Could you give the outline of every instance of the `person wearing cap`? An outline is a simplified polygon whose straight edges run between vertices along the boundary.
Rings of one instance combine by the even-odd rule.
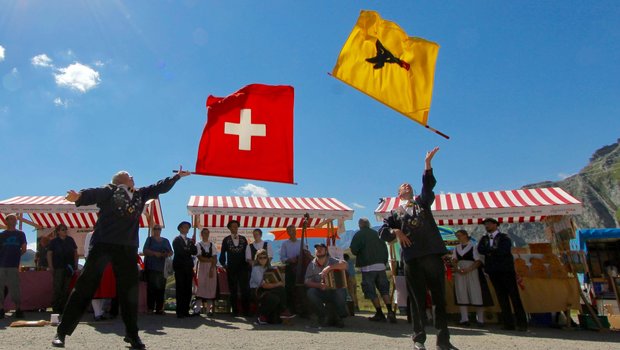
[[[520,296],[516,280],[516,274],[514,264],[514,259],[511,252],[512,242],[508,235],[499,231],[499,222],[493,218],[485,218],[482,223],[485,227],[487,234],[480,239],[477,249],[480,254],[485,256],[484,269],[493,284],[501,311],[501,314],[504,330],[515,330],[515,319],[516,317],[516,329],[519,331],[527,331],[527,317]],[[513,316],[512,309],[514,309],[515,318]]]
[[[197,249],[194,240],[187,237],[189,231],[191,227],[191,222],[183,221],[176,226],[179,234],[172,242],[174,252],[173,265],[176,287],[176,317],[183,318],[198,315],[189,313],[192,294],[192,287],[194,272],[194,257],[197,253]]]
[[[68,299],[61,322],[58,326],[56,335],[51,344],[55,347],[65,347],[65,337],[73,333],[98,287],[106,265],[111,262],[116,279],[120,309],[125,328],[124,341],[130,344],[132,349],[144,349],[145,347],[138,334],[137,316],[138,312],[138,267],[136,263],[139,241],[139,222],[146,202],[170,190],[178,180],[191,174],[181,169],[174,176],[163,179],[155,184],[136,189],[133,177],[126,171],[117,172],[112,178],[111,184],[98,188],[83,189],[79,192],[72,190],[68,191],[65,199],[79,206],[96,205],[99,209],[94,231],[90,243],[91,248],[83,269]]]
[[[340,328],[345,327],[341,317],[346,317],[347,313],[345,304],[346,292],[346,288],[337,288],[331,289],[326,286],[325,279],[329,273],[335,270],[347,270],[347,262],[332,258],[328,255],[326,243],[315,244],[315,257],[307,267],[305,275],[305,284],[307,288],[307,296],[313,310],[317,316],[317,326],[322,327],[327,325]]]
[[[437,331],[436,345],[439,350],[457,349],[450,342],[447,319],[445,289],[445,267],[443,258],[448,252],[432,213],[431,206],[435,200],[434,187],[436,183],[431,162],[440,148],[436,147],[425,155],[425,169],[422,179],[422,189],[419,196],[415,196],[412,186],[405,182],[399,187],[398,194],[400,205],[385,221],[379,231],[381,238],[389,242],[398,239],[402,249],[401,254],[402,259],[405,263],[405,273],[408,291],[410,296],[413,300],[412,311],[413,334],[412,338],[415,350],[425,349],[426,334],[424,325],[425,317],[427,289],[430,290],[435,311],[434,324]]]
[[[233,316],[239,315],[238,300],[239,289],[241,296],[241,305],[244,316],[249,316],[250,312],[249,308],[250,294],[249,281],[250,267],[246,260],[246,250],[248,245],[248,241],[245,237],[238,234],[238,230],[240,223],[236,220],[232,220],[226,224],[231,233],[223,239],[219,259],[220,264],[226,268],[228,284],[230,293],[230,301]]]
[[[172,256],[173,252],[169,240],[161,236],[162,226],[156,223],[152,228],[150,236],[146,240],[143,247],[143,253],[145,257],[144,261],[147,285],[147,312],[154,312],[155,314],[164,315],[164,301],[165,289],[167,280],[164,276],[164,268],[168,257]]]
[[[5,317],[4,303],[5,297],[5,287],[8,287],[9,294],[16,307],[13,317],[18,318],[23,318],[24,314],[21,308],[21,300],[19,274],[19,268],[21,257],[26,251],[27,244],[26,237],[23,231],[17,230],[16,226],[17,222],[17,215],[12,213],[5,215],[6,229],[0,233],[0,319]]]

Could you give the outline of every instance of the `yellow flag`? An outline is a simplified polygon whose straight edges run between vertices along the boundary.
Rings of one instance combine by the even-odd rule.
[[[421,38],[409,37],[396,23],[382,19],[377,12],[362,10],[357,22],[342,49],[332,73],[333,76],[365,93],[426,127],[431,104],[435,65],[439,48],[438,44]]]

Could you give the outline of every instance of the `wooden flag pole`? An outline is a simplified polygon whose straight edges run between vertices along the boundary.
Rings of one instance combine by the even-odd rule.
[[[347,85],[352,87],[370,97],[374,99],[384,105],[392,109],[397,112],[406,116],[410,119],[418,123],[433,132],[447,139],[451,138],[447,135],[428,125],[423,124],[415,120],[408,117],[407,115],[387,104],[375,97],[361,90],[354,86],[349,84],[341,79],[333,75],[329,72],[327,72],[328,75],[338,80]]]

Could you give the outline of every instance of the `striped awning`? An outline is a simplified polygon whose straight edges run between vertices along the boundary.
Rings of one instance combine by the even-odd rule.
[[[194,218],[194,227],[225,227],[230,220],[238,220],[241,227],[249,227],[278,228],[290,225],[301,226],[304,214],[308,213],[310,217],[309,226],[312,227],[329,220],[338,220],[342,222],[353,217],[353,210],[334,198],[269,197],[210,196],[191,196],[187,207],[189,212]]]
[[[573,215],[582,213],[582,203],[559,187],[542,188],[501,191],[443,194],[436,195],[435,202],[431,208],[438,225],[457,225],[480,224],[484,218],[490,217],[495,218],[501,223],[534,222],[543,220],[546,216],[557,215]],[[380,221],[387,216],[400,205],[400,199],[396,197],[388,197],[381,202],[375,211],[376,218]]]
[[[0,201],[0,223],[5,224],[4,214],[13,213],[29,214],[31,221],[42,228],[51,228],[56,226],[61,223],[70,228],[93,228],[96,222],[98,209],[96,205],[76,207],[74,203],[65,200],[63,196],[20,196]],[[154,199],[147,201],[140,219],[140,227],[149,227],[149,217],[152,217],[152,224],[158,224],[164,227],[164,222],[162,212],[161,205],[158,199]]]

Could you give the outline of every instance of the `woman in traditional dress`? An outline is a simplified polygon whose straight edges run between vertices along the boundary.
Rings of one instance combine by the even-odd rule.
[[[452,257],[455,268],[454,280],[456,304],[460,306],[461,319],[459,324],[463,326],[469,326],[468,306],[476,307],[477,319],[477,326],[484,326],[484,313],[483,307],[492,305],[492,299],[481,267],[483,263],[482,259],[473,243],[470,239],[468,232],[464,230],[458,230],[455,234],[459,242],[453,251]]]
[[[197,275],[198,285],[196,293],[197,300],[201,300],[202,304],[201,312],[206,313],[208,317],[213,317],[214,313],[214,301],[216,297],[217,281],[217,262],[216,258],[218,253],[217,248],[209,239],[210,231],[206,228],[201,229],[201,241],[196,243],[198,263],[197,264]]]

